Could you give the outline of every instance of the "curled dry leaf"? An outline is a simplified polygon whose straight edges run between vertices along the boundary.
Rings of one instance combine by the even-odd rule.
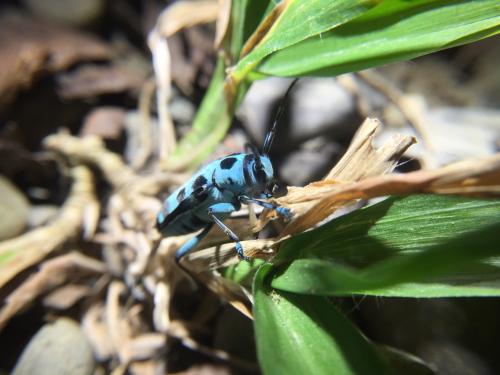
[[[69,198],[64,204],[58,217],[51,223],[45,226],[38,228],[18,237],[6,241],[0,242],[0,258],[4,260],[0,265],[0,289],[18,273],[37,263],[52,252],[69,240],[79,235],[82,228],[85,208],[91,205],[95,204],[95,199],[93,185],[93,179],[90,171],[85,166],[78,166],[71,169],[71,175],[73,178],[73,182]]]
[[[105,272],[105,268],[103,264],[95,259],[89,258],[77,252],[72,252],[47,261],[42,264],[38,272],[32,275],[12,292],[5,300],[5,303],[0,310],[0,330],[4,327],[11,317],[31,304],[35,299],[53,289],[70,281],[77,271],[83,273],[100,274]],[[22,251],[28,251],[26,248]]]

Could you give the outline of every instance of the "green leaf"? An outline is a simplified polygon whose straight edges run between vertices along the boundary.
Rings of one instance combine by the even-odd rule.
[[[494,255],[499,255],[498,238],[500,231],[500,201],[438,196],[430,195],[388,199],[376,205],[357,211],[333,221],[317,229],[291,239],[284,244],[278,256],[278,261],[284,263],[272,283],[275,288],[300,293],[327,295],[365,294],[381,296],[427,297],[500,295],[500,268]]]
[[[261,259],[256,258],[249,261],[239,262],[226,268],[223,273],[224,277],[238,283],[238,284],[251,286],[251,282],[257,271],[260,266],[266,262]]]
[[[266,285],[266,278],[272,266],[267,264],[259,269],[254,282],[254,309],[257,349],[259,361],[265,374],[301,374],[330,374],[334,373],[340,375],[385,374],[390,372],[386,363],[379,355],[375,346],[365,337],[324,297],[310,296],[303,296],[272,290]]]
[[[284,3],[281,3],[277,6],[284,6],[284,10],[274,22],[264,37],[234,68],[232,75],[237,82],[242,81],[251,70],[264,58],[270,54],[304,40],[312,36],[320,34],[351,20],[359,16],[377,4],[380,0],[289,0]]]
[[[258,73],[277,76],[289,76],[306,75],[329,76],[355,71],[412,58],[450,47],[482,39],[500,32],[500,2],[496,0],[422,0],[418,1],[398,0],[385,0],[379,5],[352,21],[330,31],[307,39],[272,54],[255,69]]]

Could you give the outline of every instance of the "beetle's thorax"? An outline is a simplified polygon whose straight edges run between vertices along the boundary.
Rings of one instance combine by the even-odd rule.
[[[251,153],[247,154],[242,154],[232,155],[222,159],[221,158],[219,167],[214,170],[213,180],[219,188],[232,191],[237,195],[244,194],[250,196],[255,196],[265,191],[267,187],[273,179],[273,169],[270,161],[267,156],[257,156],[254,154]]]

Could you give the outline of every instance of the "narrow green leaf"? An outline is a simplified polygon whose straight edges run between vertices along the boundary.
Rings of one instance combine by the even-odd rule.
[[[398,0],[384,0],[381,4],[356,19],[326,33],[320,34],[273,53],[255,69],[258,73],[277,76],[289,76],[306,75],[329,76],[355,71],[412,58],[450,47],[482,39],[500,32],[500,2],[496,0],[422,0],[418,1]]]
[[[266,278],[272,265],[265,265],[259,269],[254,282],[254,312],[258,358],[265,374],[289,374],[335,374],[340,375],[385,374],[389,373],[388,366],[379,355],[377,349],[324,297],[304,296],[270,290],[266,284]]]
[[[497,236],[500,231],[500,201],[437,196],[413,196],[405,198],[393,198],[333,221],[323,227],[287,241],[279,255],[279,260],[285,263],[272,283],[274,288],[301,293],[328,295],[364,294],[386,296],[424,297],[500,295],[500,268],[496,257],[500,255]]]
[[[232,73],[232,75],[237,82],[242,81],[249,72],[265,57],[274,52],[287,47],[304,40],[312,36],[320,34],[351,20],[359,16],[378,3],[380,0],[310,0],[306,1],[298,0],[289,0],[284,4],[285,9],[273,24],[271,28],[257,46],[236,65]]]

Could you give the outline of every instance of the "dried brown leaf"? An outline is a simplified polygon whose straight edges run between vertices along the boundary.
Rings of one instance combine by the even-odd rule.
[[[330,215],[336,208],[358,199],[366,199],[389,195],[407,195],[421,193],[429,193],[489,197],[500,197],[500,153],[491,156],[460,162],[434,170],[417,171],[405,174],[394,174],[374,177],[350,184],[333,184],[329,187],[320,187],[320,192],[315,186],[306,187],[298,201],[311,198],[315,200],[308,210],[290,224],[281,235],[282,238],[290,234],[295,234],[312,227]],[[293,208],[293,204],[289,199],[288,204]]]

